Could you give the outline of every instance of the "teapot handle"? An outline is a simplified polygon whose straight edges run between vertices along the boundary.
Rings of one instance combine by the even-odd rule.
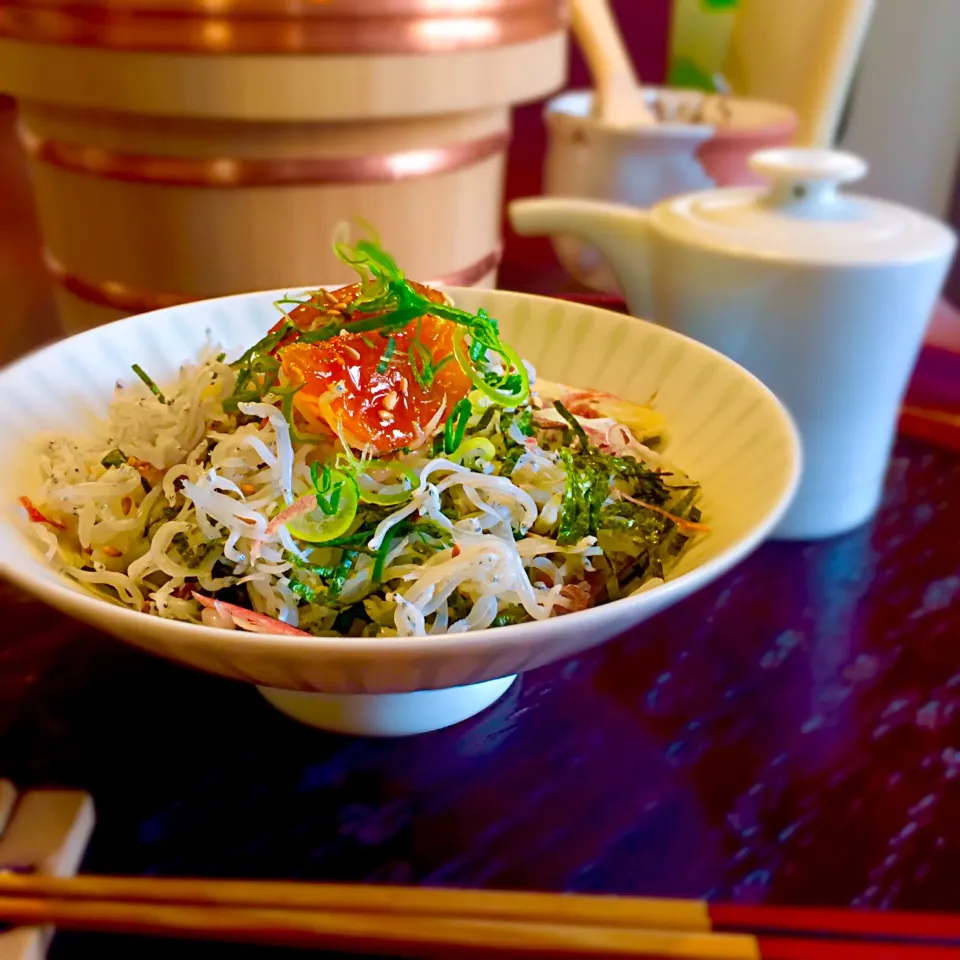
[[[638,316],[650,317],[653,313],[650,271],[649,231],[649,217],[646,210],[619,205],[575,198],[553,197],[540,197],[515,200],[508,207],[509,218],[515,231],[524,236],[563,234],[573,235],[597,248],[611,267],[632,313]]]

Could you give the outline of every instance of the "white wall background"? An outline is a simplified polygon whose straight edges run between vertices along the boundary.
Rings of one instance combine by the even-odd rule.
[[[960,144],[960,0],[877,0],[874,17],[863,49],[859,71],[852,92],[846,128],[840,145],[868,160],[872,171],[857,189],[915,207],[942,218],[947,212],[957,173]]]

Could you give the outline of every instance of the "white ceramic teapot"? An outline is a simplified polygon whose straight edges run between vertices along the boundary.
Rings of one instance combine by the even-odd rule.
[[[750,164],[771,181],[769,187],[728,188],[678,196],[647,210],[574,199],[538,198],[515,201],[509,209],[513,227],[521,234],[572,234],[600,249],[616,273],[631,312],[677,330],[718,349],[753,372],[780,396],[796,418],[804,444],[805,468],[797,498],[776,533],[783,538],[818,538],[842,532],[865,522],[877,509],[902,397],[957,243],[951,229],[927,216],[895,204],[840,192],[839,184],[861,178],[867,165],[854,155],[827,150],[777,149],[755,153]]]

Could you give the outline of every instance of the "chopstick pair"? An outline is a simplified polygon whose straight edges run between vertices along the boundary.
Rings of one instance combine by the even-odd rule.
[[[697,901],[279,882],[186,880],[81,876],[69,879],[0,875],[0,920],[17,924],[49,924],[66,929],[249,942],[357,952],[389,953],[406,958],[473,957],[557,957],[590,960],[614,957],[654,957],[705,960],[870,960],[932,960],[960,955],[960,932],[960,917],[792,908],[716,906]]]

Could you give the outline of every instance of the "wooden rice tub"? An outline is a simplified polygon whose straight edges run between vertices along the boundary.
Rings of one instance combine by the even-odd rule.
[[[466,285],[493,285],[499,255],[503,175],[512,104],[546,95],[562,84],[566,72],[564,0],[90,0],[0,0],[0,87],[18,99],[21,139],[30,159],[48,266],[57,283],[62,320],[71,331],[168,304],[248,290],[347,281],[351,274],[331,255],[330,230],[340,220],[359,216],[372,223],[412,277]]]

